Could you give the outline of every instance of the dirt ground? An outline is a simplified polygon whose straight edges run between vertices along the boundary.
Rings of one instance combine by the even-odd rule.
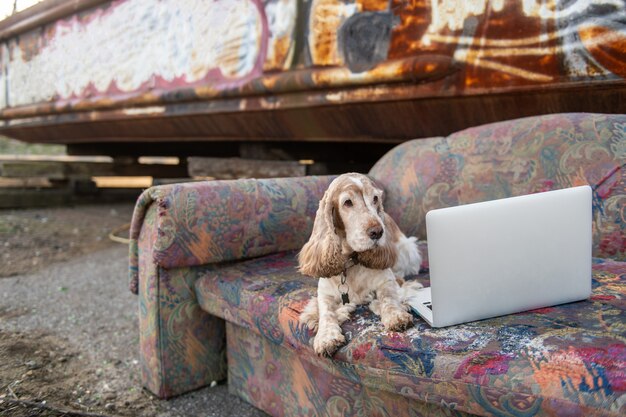
[[[108,236],[112,230],[129,222],[132,214],[133,204],[126,204],[91,206],[21,210],[0,210],[0,251],[2,255],[0,259],[0,278],[37,271],[44,265],[68,259],[116,245]]]
[[[137,365],[137,358],[127,363],[117,358],[106,358],[97,364],[78,347],[69,342],[70,333],[56,335],[49,330],[34,329],[9,331],[0,326],[0,414],[15,416],[51,416],[96,414],[119,415],[156,414],[155,398],[141,391],[137,374],[131,376],[131,369]],[[0,248],[2,255],[0,266],[0,278],[35,273],[50,265],[114,247],[118,251],[124,246],[109,239],[109,232],[131,221],[133,204],[126,204],[0,211]],[[32,303],[25,303],[20,307],[0,306],[0,323],[15,320],[32,313]],[[120,372],[129,374],[124,380],[130,388],[120,393]],[[55,289],[62,294],[74,290],[70,285],[62,284]],[[101,382],[106,370],[109,382]]]
[[[197,416],[224,416],[261,417],[265,414],[228,393],[224,382],[166,401],[159,400],[141,388],[139,375],[137,309],[136,297],[128,291],[128,272],[127,245],[110,241],[107,236],[111,230],[130,221],[132,204],[45,209],[0,211],[0,339],[0,416],[156,416],[160,417]]]
[[[110,415],[149,415],[157,412],[156,400],[138,388],[121,394],[117,392],[119,385],[113,377],[102,383],[103,368],[94,368],[79,351],[55,335],[40,331],[20,332],[8,332],[0,331],[0,386],[2,390],[0,396],[0,415],[15,416],[59,416]],[[102,364],[105,367],[124,368],[122,361]]]

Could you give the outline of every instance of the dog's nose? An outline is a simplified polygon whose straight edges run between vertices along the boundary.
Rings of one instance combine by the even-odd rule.
[[[382,237],[383,233],[383,228],[380,226],[373,226],[375,227],[370,227],[367,231],[369,237],[373,240],[378,240]]]

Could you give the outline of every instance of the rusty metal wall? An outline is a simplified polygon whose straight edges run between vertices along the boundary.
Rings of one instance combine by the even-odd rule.
[[[125,117],[164,113],[166,104],[197,100],[226,99],[223,111],[287,108],[291,99],[280,101],[253,98],[258,96],[324,89],[328,91],[314,102],[342,103],[395,98],[381,91],[392,82],[419,86],[397,94],[400,99],[451,97],[552,87],[625,82],[626,76],[626,2],[620,0],[168,0],[113,0],[4,40],[0,49],[0,118],[6,126],[29,121],[33,117],[90,110],[123,109]],[[361,86],[377,87],[348,93],[334,90]],[[299,101],[297,106],[307,106],[306,98]]]

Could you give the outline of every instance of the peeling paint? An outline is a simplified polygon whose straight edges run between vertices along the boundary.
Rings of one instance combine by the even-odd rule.
[[[326,103],[384,97],[393,83],[424,84],[411,90],[421,98],[465,96],[487,92],[611,82],[623,82],[626,75],[626,3],[621,0],[473,0],[462,2],[454,0],[187,0],[113,0],[4,41],[0,54],[0,119],[27,118],[41,115],[132,108],[122,115],[133,117],[173,103],[212,100],[211,108],[233,111],[284,108],[289,101],[279,95],[297,93],[304,96],[314,90],[345,89],[327,93]],[[247,98],[261,95],[276,95],[256,102]],[[359,92],[346,89],[368,86]]]
[[[504,0],[466,0],[461,2],[454,0],[431,0],[431,12],[430,25],[428,26],[427,33],[438,33],[445,29],[456,31],[463,29],[466,20],[472,16],[480,16],[490,11],[501,12],[504,5]]]
[[[339,54],[339,50],[337,38],[337,33],[342,23],[351,16],[358,12],[357,4],[334,0],[312,0],[309,13],[308,32],[308,46],[311,60],[313,65],[341,65],[342,61]]]
[[[266,71],[273,70],[286,70],[290,68],[295,51],[295,42],[294,37],[297,14],[297,0],[271,0],[266,3],[265,10],[269,28],[269,38],[268,42],[269,46],[263,69]]]
[[[32,52],[33,46],[25,50],[23,41],[13,49],[9,82],[10,102],[14,106],[46,100],[91,96],[100,93],[112,94],[130,92],[143,88],[236,80],[260,74],[259,60],[262,56],[264,22],[257,2],[250,0],[183,1],[120,0],[111,3],[109,9],[96,9],[87,23],[77,16],[56,23],[51,38],[37,37],[37,53]]]

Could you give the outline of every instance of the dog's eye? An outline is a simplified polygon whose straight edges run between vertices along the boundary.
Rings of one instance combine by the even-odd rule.
[[[352,201],[349,199],[348,199],[343,203],[344,207],[352,207],[353,205]]]
[[[374,196],[373,201],[374,204],[377,204],[379,200],[378,196]]]

